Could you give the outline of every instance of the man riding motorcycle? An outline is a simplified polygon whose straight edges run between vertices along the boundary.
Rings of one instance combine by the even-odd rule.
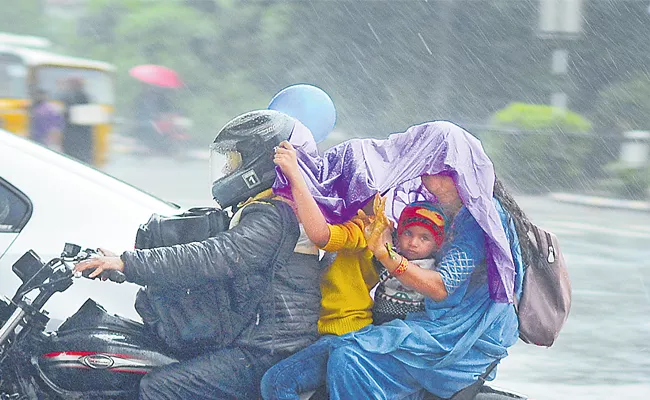
[[[289,254],[277,254],[284,240],[299,241],[299,223],[288,201],[272,197],[270,189],[276,177],[272,156],[274,147],[290,136],[297,121],[279,112],[265,110],[246,113],[228,122],[217,135],[211,147],[212,195],[222,208],[237,208],[241,201],[254,197],[236,211],[231,223],[231,228],[204,241],[145,250],[126,251],[120,256],[103,256],[77,264],[76,271],[95,268],[91,278],[111,269],[122,271],[128,281],[142,285],[166,284],[187,287],[211,280],[220,282],[218,288],[226,288],[234,306],[228,310],[214,309],[220,318],[230,318],[235,314],[246,319],[243,329],[233,342],[225,347],[204,352],[195,357],[154,370],[143,378],[140,385],[140,399],[205,399],[258,398],[261,377],[272,365],[316,340],[320,303],[318,252],[314,246],[304,245],[304,241]],[[287,262],[277,263],[283,257]]]

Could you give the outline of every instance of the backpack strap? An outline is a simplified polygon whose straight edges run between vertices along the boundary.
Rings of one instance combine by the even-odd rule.
[[[484,385],[489,375],[499,363],[501,359],[497,359],[490,364],[487,368],[486,371],[479,376],[477,381],[455,393],[449,400],[474,400]]]

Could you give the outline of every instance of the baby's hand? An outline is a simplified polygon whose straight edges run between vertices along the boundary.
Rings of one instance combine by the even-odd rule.
[[[275,164],[279,166],[281,170],[290,182],[301,177],[297,160],[296,149],[287,141],[283,141],[275,148],[275,152],[273,160]]]

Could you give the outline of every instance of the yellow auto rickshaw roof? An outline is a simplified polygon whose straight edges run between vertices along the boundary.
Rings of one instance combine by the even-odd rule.
[[[0,54],[11,54],[20,58],[28,66],[54,66],[95,69],[112,72],[115,71],[115,67],[111,64],[99,61],[62,55],[52,52],[29,48],[14,46],[0,44]]]

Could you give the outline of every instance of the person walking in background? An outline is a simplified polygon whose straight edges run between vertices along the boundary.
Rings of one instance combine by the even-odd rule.
[[[63,126],[63,117],[49,101],[47,94],[42,88],[35,88],[32,94],[32,103],[29,110],[30,126],[30,136],[33,141],[45,146],[56,149],[60,144],[60,137]]]
[[[168,95],[164,89],[147,84],[143,84],[140,94],[136,98],[134,102],[134,117],[137,137],[148,147],[153,150],[168,150],[169,142],[168,138],[164,133],[169,128],[164,125],[170,121],[168,117],[173,108]]]
[[[79,78],[71,78],[67,80],[62,99],[64,106],[65,127],[63,132],[62,149],[65,154],[78,159],[88,164],[93,164],[93,154],[94,144],[92,127],[88,125],[79,125],[74,123],[71,119],[71,108],[77,105],[89,104],[90,100],[85,90],[83,81]]]

